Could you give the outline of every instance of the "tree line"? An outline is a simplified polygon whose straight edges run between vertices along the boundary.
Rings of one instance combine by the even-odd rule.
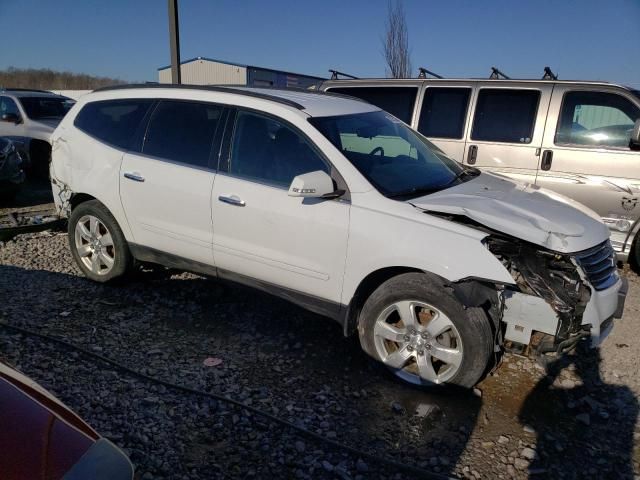
[[[25,69],[10,67],[5,70],[0,70],[0,88],[20,88],[50,90],[90,90],[106,86],[127,83],[120,79],[107,77],[99,77],[86,74],[78,73],[56,71],[49,69]]]

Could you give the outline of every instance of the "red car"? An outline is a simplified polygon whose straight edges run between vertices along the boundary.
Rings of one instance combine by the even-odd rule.
[[[43,388],[22,374],[0,362],[0,477],[5,480],[132,480],[134,471],[133,466],[126,455],[108,440],[102,437],[77,415]]]

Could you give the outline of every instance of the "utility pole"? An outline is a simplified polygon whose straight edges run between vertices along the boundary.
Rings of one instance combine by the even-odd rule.
[[[181,84],[180,59],[179,32],[178,7],[178,0],[168,0],[169,29],[171,60],[171,75],[173,84]]]

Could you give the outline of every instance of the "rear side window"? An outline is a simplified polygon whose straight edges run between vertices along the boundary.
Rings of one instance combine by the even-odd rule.
[[[407,124],[411,124],[412,117],[418,89],[415,87],[344,87],[340,88],[331,88],[327,90],[331,92],[353,96],[364,100],[392,114]]]
[[[179,101],[161,101],[152,113],[145,137],[142,150],[144,154],[201,167],[208,167],[214,137],[216,130],[219,126],[223,111],[222,107],[210,104]]]
[[[135,133],[148,110],[153,103],[152,99],[130,99],[126,100],[113,100],[92,102],[85,105],[75,118],[74,124],[77,128],[102,141],[122,149],[129,149]]]
[[[540,96],[540,92],[536,90],[489,89],[481,89],[477,101],[471,138],[474,140],[529,144],[532,140],[535,122]]]
[[[574,91],[565,94],[563,101],[559,124],[556,132],[555,143],[588,146],[623,148],[628,147],[630,138],[635,122],[640,116],[640,108],[624,97],[613,93],[589,91]]]
[[[419,121],[418,131],[428,137],[459,139],[463,138],[465,123],[469,102],[471,92],[471,88],[459,88],[431,87],[426,89]]]

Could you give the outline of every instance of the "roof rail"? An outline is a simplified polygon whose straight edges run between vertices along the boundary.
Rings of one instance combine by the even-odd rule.
[[[492,79],[511,79],[508,76],[495,67],[491,67],[492,72],[489,78]]]
[[[258,98],[275,102],[290,106],[299,110],[304,110],[305,107],[298,103],[288,99],[277,96],[249,90],[254,87],[239,85],[233,87],[200,85],[172,84],[157,84],[139,84],[117,85],[99,88],[92,92],[101,92],[117,90],[136,89],[152,89],[156,88],[179,89],[201,90],[225,93],[237,94],[255,98]]]
[[[4,91],[9,92],[13,91],[18,92],[32,92],[45,93],[54,94],[54,93],[50,91],[37,89],[23,88],[10,88],[0,87],[0,91]]]
[[[341,76],[346,77],[352,79],[358,79],[358,77],[342,72],[332,69],[327,70],[332,74],[330,79],[333,80],[338,80],[340,75]]]
[[[445,78],[440,75],[430,71],[425,68],[421,67],[419,67],[419,73],[418,78],[427,78],[427,75],[431,75],[433,77],[438,79],[442,79]]]
[[[551,68],[547,66],[545,67],[544,68],[544,74],[542,78],[542,80],[558,80],[558,76],[550,69]]]

